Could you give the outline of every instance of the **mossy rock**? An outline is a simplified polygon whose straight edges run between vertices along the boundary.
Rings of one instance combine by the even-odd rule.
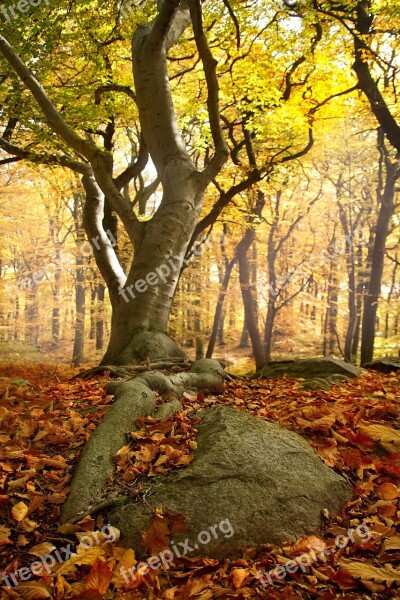
[[[239,556],[242,548],[253,547],[268,543],[277,544],[317,533],[322,523],[322,512],[325,508],[331,513],[337,513],[352,496],[352,489],[346,480],[324,464],[304,438],[296,433],[239,410],[223,406],[214,406],[200,413],[202,420],[196,427],[199,432],[197,438],[198,445],[193,461],[175,474],[160,478],[153,494],[147,496],[146,502],[136,502],[116,507],[106,518],[121,531],[121,545],[135,549],[137,555],[143,555],[147,550],[141,546],[141,533],[149,530],[153,520],[153,511],[162,506],[163,512],[184,517],[185,527],[183,531],[174,533],[174,545],[188,539],[191,547],[191,556],[206,556],[222,559]],[[210,536],[206,543],[201,536],[216,527],[220,534]]]
[[[319,378],[315,378],[307,380],[300,386],[304,389],[309,390],[325,390],[325,391],[330,389],[330,383],[327,379]]]
[[[353,365],[332,357],[326,357],[324,358],[319,358],[303,359],[291,362],[286,361],[282,362],[277,362],[268,364],[257,373],[257,377],[276,379],[287,375],[288,377],[308,379],[322,378],[326,379],[332,375],[337,374],[345,375],[347,377],[355,377],[359,375],[360,369]]]

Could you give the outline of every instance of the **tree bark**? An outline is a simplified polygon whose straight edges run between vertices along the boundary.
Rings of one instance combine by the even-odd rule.
[[[215,345],[219,331],[221,320],[223,313],[224,302],[230,279],[233,268],[237,260],[236,254],[232,259],[232,260],[227,263],[225,267],[225,271],[220,289],[215,312],[212,330],[210,338],[206,355],[207,358],[211,358],[214,351]]]
[[[257,370],[264,366],[265,362],[265,353],[258,327],[257,311],[255,299],[252,292],[253,288],[251,281],[251,271],[249,259],[247,254],[256,237],[253,224],[256,219],[260,218],[265,202],[264,195],[259,190],[253,212],[249,219],[249,226],[237,248],[237,254],[239,266],[239,278],[244,308],[246,326],[248,330]]]
[[[385,148],[383,135],[381,131],[379,134],[379,145],[381,153],[381,166],[385,165],[385,180],[384,187],[382,192],[378,190],[378,200],[380,204],[379,213],[375,231],[372,254],[372,261],[368,289],[364,299],[364,306],[362,326],[361,353],[361,366],[373,360],[377,313],[380,298],[385,255],[386,242],[389,232],[389,225],[395,209],[394,201],[396,188],[396,182],[400,175],[400,168],[397,160],[392,162]]]

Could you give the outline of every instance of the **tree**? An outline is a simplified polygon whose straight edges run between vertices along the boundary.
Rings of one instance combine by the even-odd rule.
[[[391,145],[400,152],[400,126],[396,119],[396,111],[391,108],[395,104],[397,67],[396,53],[397,49],[400,8],[399,0],[393,0],[389,2],[380,2],[376,0],[352,0],[344,3],[334,1],[312,2],[313,7],[325,22],[326,16],[342,25],[342,31],[344,35],[349,36],[353,46],[353,61],[352,68],[356,76],[358,87],[365,95],[369,103],[372,112]]]
[[[166,335],[169,314],[185,252],[191,239],[202,208],[204,191],[226,161],[228,152],[223,136],[219,118],[218,82],[216,74],[216,63],[211,54],[203,26],[201,2],[197,0],[188,3],[177,0],[166,0],[160,5],[158,15],[146,26],[138,27],[133,37],[133,74],[135,85],[135,100],[138,108],[142,139],[142,147],[137,160],[117,177],[113,177],[113,161],[109,151],[100,147],[90,138],[84,138],[67,123],[44,89],[4,37],[0,38],[0,51],[35,98],[50,126],[70,151],[82,159],[76,160],[64,155],[53,157],[54,162],[80,173],[86,194],[84,222],[88,239],[93,241],[96,261],[108,288],[113,311],[111,339],[102,363],[128,363],[135,355],[152,358],[155,354],[180,356],[180,351]],[[167,73],[167,53],[191,21],[197,48],[202,61],[207,88],[207,105],[214,148],[214,153],[202,170],[197,169],[190,157],[177,123]],[[151,220],[144,223],[138,219],[121,190],[147,164],[147,152],[151,157],[163,190],[161,204]],[[102,225],[104,204],[107,200],[123,224],[135,249],[135,255],[127,278]],[[3,135],[3,148],[20,156],[24,154],[7,143]]]
[[[373,233],[373,244],[371,258],[370,276],[367,290],[364,299],[364,307],[362,325],[361,350],[361,365],[371,362],[373,358],[376,323],[377,311],[380,299],[387,238],[390,232],[390,223],[395,211],[395,205],[396,184],[400,174],[400,165],[398,159],[392,157],[385,144],[385,135],[380,127],[378,134],[378,146],[381,156],[378,188],[377,193],[379,208],[379,213],[375,229]]]

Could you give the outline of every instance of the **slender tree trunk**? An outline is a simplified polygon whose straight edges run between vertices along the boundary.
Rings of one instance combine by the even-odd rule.
[[[90,313],[90,324],[89,339],[93,341],[96,337],[96,302],[98,286],[93,282],[90,296],[91,300]]]
[[[83,263],[83,258],[78,256],[76,260],[75,296],[75,318],[74,335],[73,358],[73,366],[80,366],[83,362],[84,356],[85,310],[85,281]]]
[[[209,341],[206,357],[211,358],[214,351],[215,345],[220,324],[221,316],[222,318],[224,302],[229,283],[233,268],[237,260],[236,256],[227,264],[222,282],[222,283],[217,302],[211,335]]]
[[[57,268],[54,274],[54,282],[52,286],[53,303],[52,316],[52,334],[51,349],[54,350],[59,347],[60,337],[60,324],[61,302],[61,269]],[[56,254],[58,260],[60,260],[60,254],[59,249]]]
[[[268,302],[267,313],[265,325],[264,336],[264,341],[265,361],[268,362],[271,360],[272,344],[272,338],[275,319],[276,314],[275,305],[275,299],[270,296]]]
[[[400,174],[398,162],[392,162],[388,156],[384,147],[384,141],[382,136],[380,136],[380,147],[382,158],[382,163],[385,163],[386,177],[383,192],[379,194],[380,208],[375,233],[372,254],[372,261],[368,289],[364,299],[364,308],[362,326],[361,353],[361,366],[373,360],[373,356],[375,336],[377,313],[381,291],[382,278],[384,265],[386,242],[389,231],[389,225],[395,209],[394,201],[396,182]]]
[[[20,302],[19,297],[17,294],[15,297],[15,302],[14,323],[14,334],[12,337],[11,330],[10,328],[9,339],[13,338],[16,341],[20,339]]]
[[[98,305],[96,313],[95,331],[96,333],[96,350],[102,350],[104,346],[104,308],[105,290],[105,286],[101,283],[99,283],[97,296],[98,300]]]
[[[239,348],[245,348],[249,347],[249,335],[246,323],[246,321],[244,321],[241,336],[239,346]]]
[[[38,299],[37,287],[34,284],[32,288],[26,291],[25,300],[25,320],[26,324],[25,337],[25,341],[30,344],[37,345],[39,341]]]
[[[262,341],[258,327],[257,311],[255,299],[253,295],[253,290],[254,286],[251,282],[251,269],[250,262],[248,258],[248,252],[256,237],[253,225],[254,220],[260,217],[265,203],[264,195],[258,190],[256,204],[253,213],[249,219],[249,226],[237,248],[237,254],[239,266],[239,278],[244,308],[246,326],[248,330],[250,339],[252,344],[253,354],[256,365],[256,369],[260,369],[265,363],[265,353]]]
[[[323,352],[324,356],[334,354],[337,343],[337,316],[338,294],[338,281],[335,274],[331,272],[328,285],[327,300],[328,303],[326,311],[324,350]]]

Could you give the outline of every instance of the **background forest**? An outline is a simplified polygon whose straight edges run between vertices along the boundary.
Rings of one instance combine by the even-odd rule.
[[[372,358],[368,346],[374,343],[375,355],[397,355],[400,337],[399,161],[382,125],[378,122],[352,68],[355,59],[354,32],[358,25],[356,8],[372,3],[345,2],[341,7],[301,2],[292,7],[275,2],[222,2],[207,6],[205,24],[212,54],[217,61],[222,129],[229,148],[229,159],[206,190],[203,210],[183,267],[169,320],[170,332],[191,358],[212,355],[236,363],[236,368],[249,368],[252,355],[258,366],[271,359],[332,354],[359,363],[364,328],[365,361]],[[60,145],[49,132],[33,100],[15,75],[4,75],[1,88],[3,124],[1,182],[0,342],[3,354],[40,359],[44,354],[79,365],[98,361],[104,353],[110,333],[110,299],[83,228],[84,191],[78,175],[60,165]],[[32,8],[29,16],[19,13],[14,23],[5,22],[6,34],[21,50],[57,106],[87,136],[114,153],[114,170],[125,170],[143,151],[129,56],[129,38],[137,23],[151,15],[153,3],[125,4],[84,1]],[[211,143],[205,81],[190,29],[168,53],[168,71],[179,126],[194,164],[208,163]],[[374,27],[364,39],[364,59],[394,118],[397,114],[398,28],[399,9],[396,2],[373,2]],[[123,187],[123,195],[141,222],[150,221],[161,203],[161,185],[152,161]],[[132,260],[129,237],[110,206],[104,218],[122,268],[128,273]]]

